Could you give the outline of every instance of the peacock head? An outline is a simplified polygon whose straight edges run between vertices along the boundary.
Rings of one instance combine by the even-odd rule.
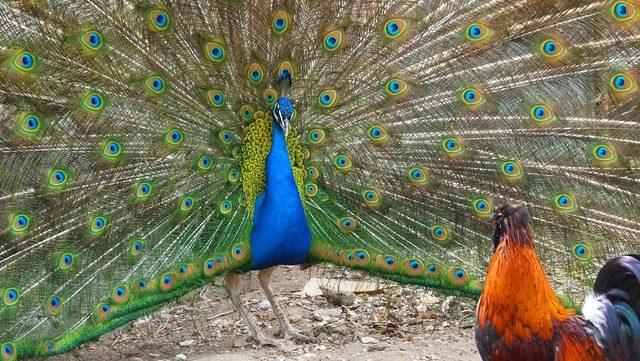
[[[513,203],[508,203],[496,209],[492,221],[494,232],[492,240],[495,251],[502,240],[507,239],[514,241],[519,244],[527,244],[531,243],[532,237],[532,232],[529,223],[531,218],[527,210],[522,205]]]
[[[283,70],[275,81],[276,84],[280,89],[281,96],[275,106],[272,112],[274,120],[276,121],[283,131],[286,137],[288,134],[290,126],[290,121],[293,115],[294,107],[290,99],[286,97],[286,93],[292,84],[291,73],[287,70]]]
[[[290,126],[290,121],[294,111],[293,104],[288,98],[283,97],[278,100],[272,112],[274,119],[283,131],[286,137],[288,134]]]

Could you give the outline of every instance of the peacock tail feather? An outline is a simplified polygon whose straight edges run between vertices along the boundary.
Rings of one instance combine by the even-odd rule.
[[[288,72],[293,80],[287,95],[296,107],[286,142],[291,168],[312,236],[308,260],[330,262],[401,282],[417,284],[472,297],[479,295],[488,258],[493,209],[508,200],[524,204],[532,214],[539,255],[563,299],[579,299],[606,259],[640,248],[640,117],[638,93],[640,74],[640,3],[636,0],[462,0],[202,1],[7,0],[0,3],[0,295],[0,343],[3,361],[61,353],[150,312],[225,273],[251,269],[254,207],[266,183],[265,161],[273,142],[271,112],[281,94],[273,80]]]

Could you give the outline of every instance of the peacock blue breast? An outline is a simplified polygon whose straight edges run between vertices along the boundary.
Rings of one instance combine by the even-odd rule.
[[[311,232],[307,223],[305,212],[296,185],[292,170],[283,130],[274,122],[273,127],[272,146],[266,162],[266,187],[256,200],[254,208],[254,225],[251,233],[252,263],[252,269],[263,269],[278,265],[293,265],[307,262],[311,241]]]

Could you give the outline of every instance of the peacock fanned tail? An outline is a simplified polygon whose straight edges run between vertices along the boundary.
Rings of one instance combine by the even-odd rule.
[[[273,80],[288,71],[293,84],[286,94],[296,105],[286,146],[312,234],[310,260],[335,263],[405,283],[419,284],[470,297],[478,297],[490,249],[491,217],[496,206],[510,200],[525,205],[532,215],[539,255],[557,289],[569,303],[591,286],[599,268],[607,259],[640,248],[640,119],[638,88],[640,77],[639,1],[494,0],[204,1],[7,0],[0,3],[0,342],[2,361],[61,353],[150,312],[225,273],[250,270],[253,206],[265,186],[265,161],[270,149],[273,126],[270,111],[281,95]]]

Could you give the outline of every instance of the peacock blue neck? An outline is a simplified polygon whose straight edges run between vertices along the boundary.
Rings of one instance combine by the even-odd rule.
[[[274,121],[271,149],[266,162],[266,188],[256,199],[254,210],[253,228],[251,233],[252,269],[263,269],[278,265],[293,265],[307,262],[311,241],[311,233],[307,223],[306,217],[300,196],[297,189],[288,152],[285,136],[280,126]]]

